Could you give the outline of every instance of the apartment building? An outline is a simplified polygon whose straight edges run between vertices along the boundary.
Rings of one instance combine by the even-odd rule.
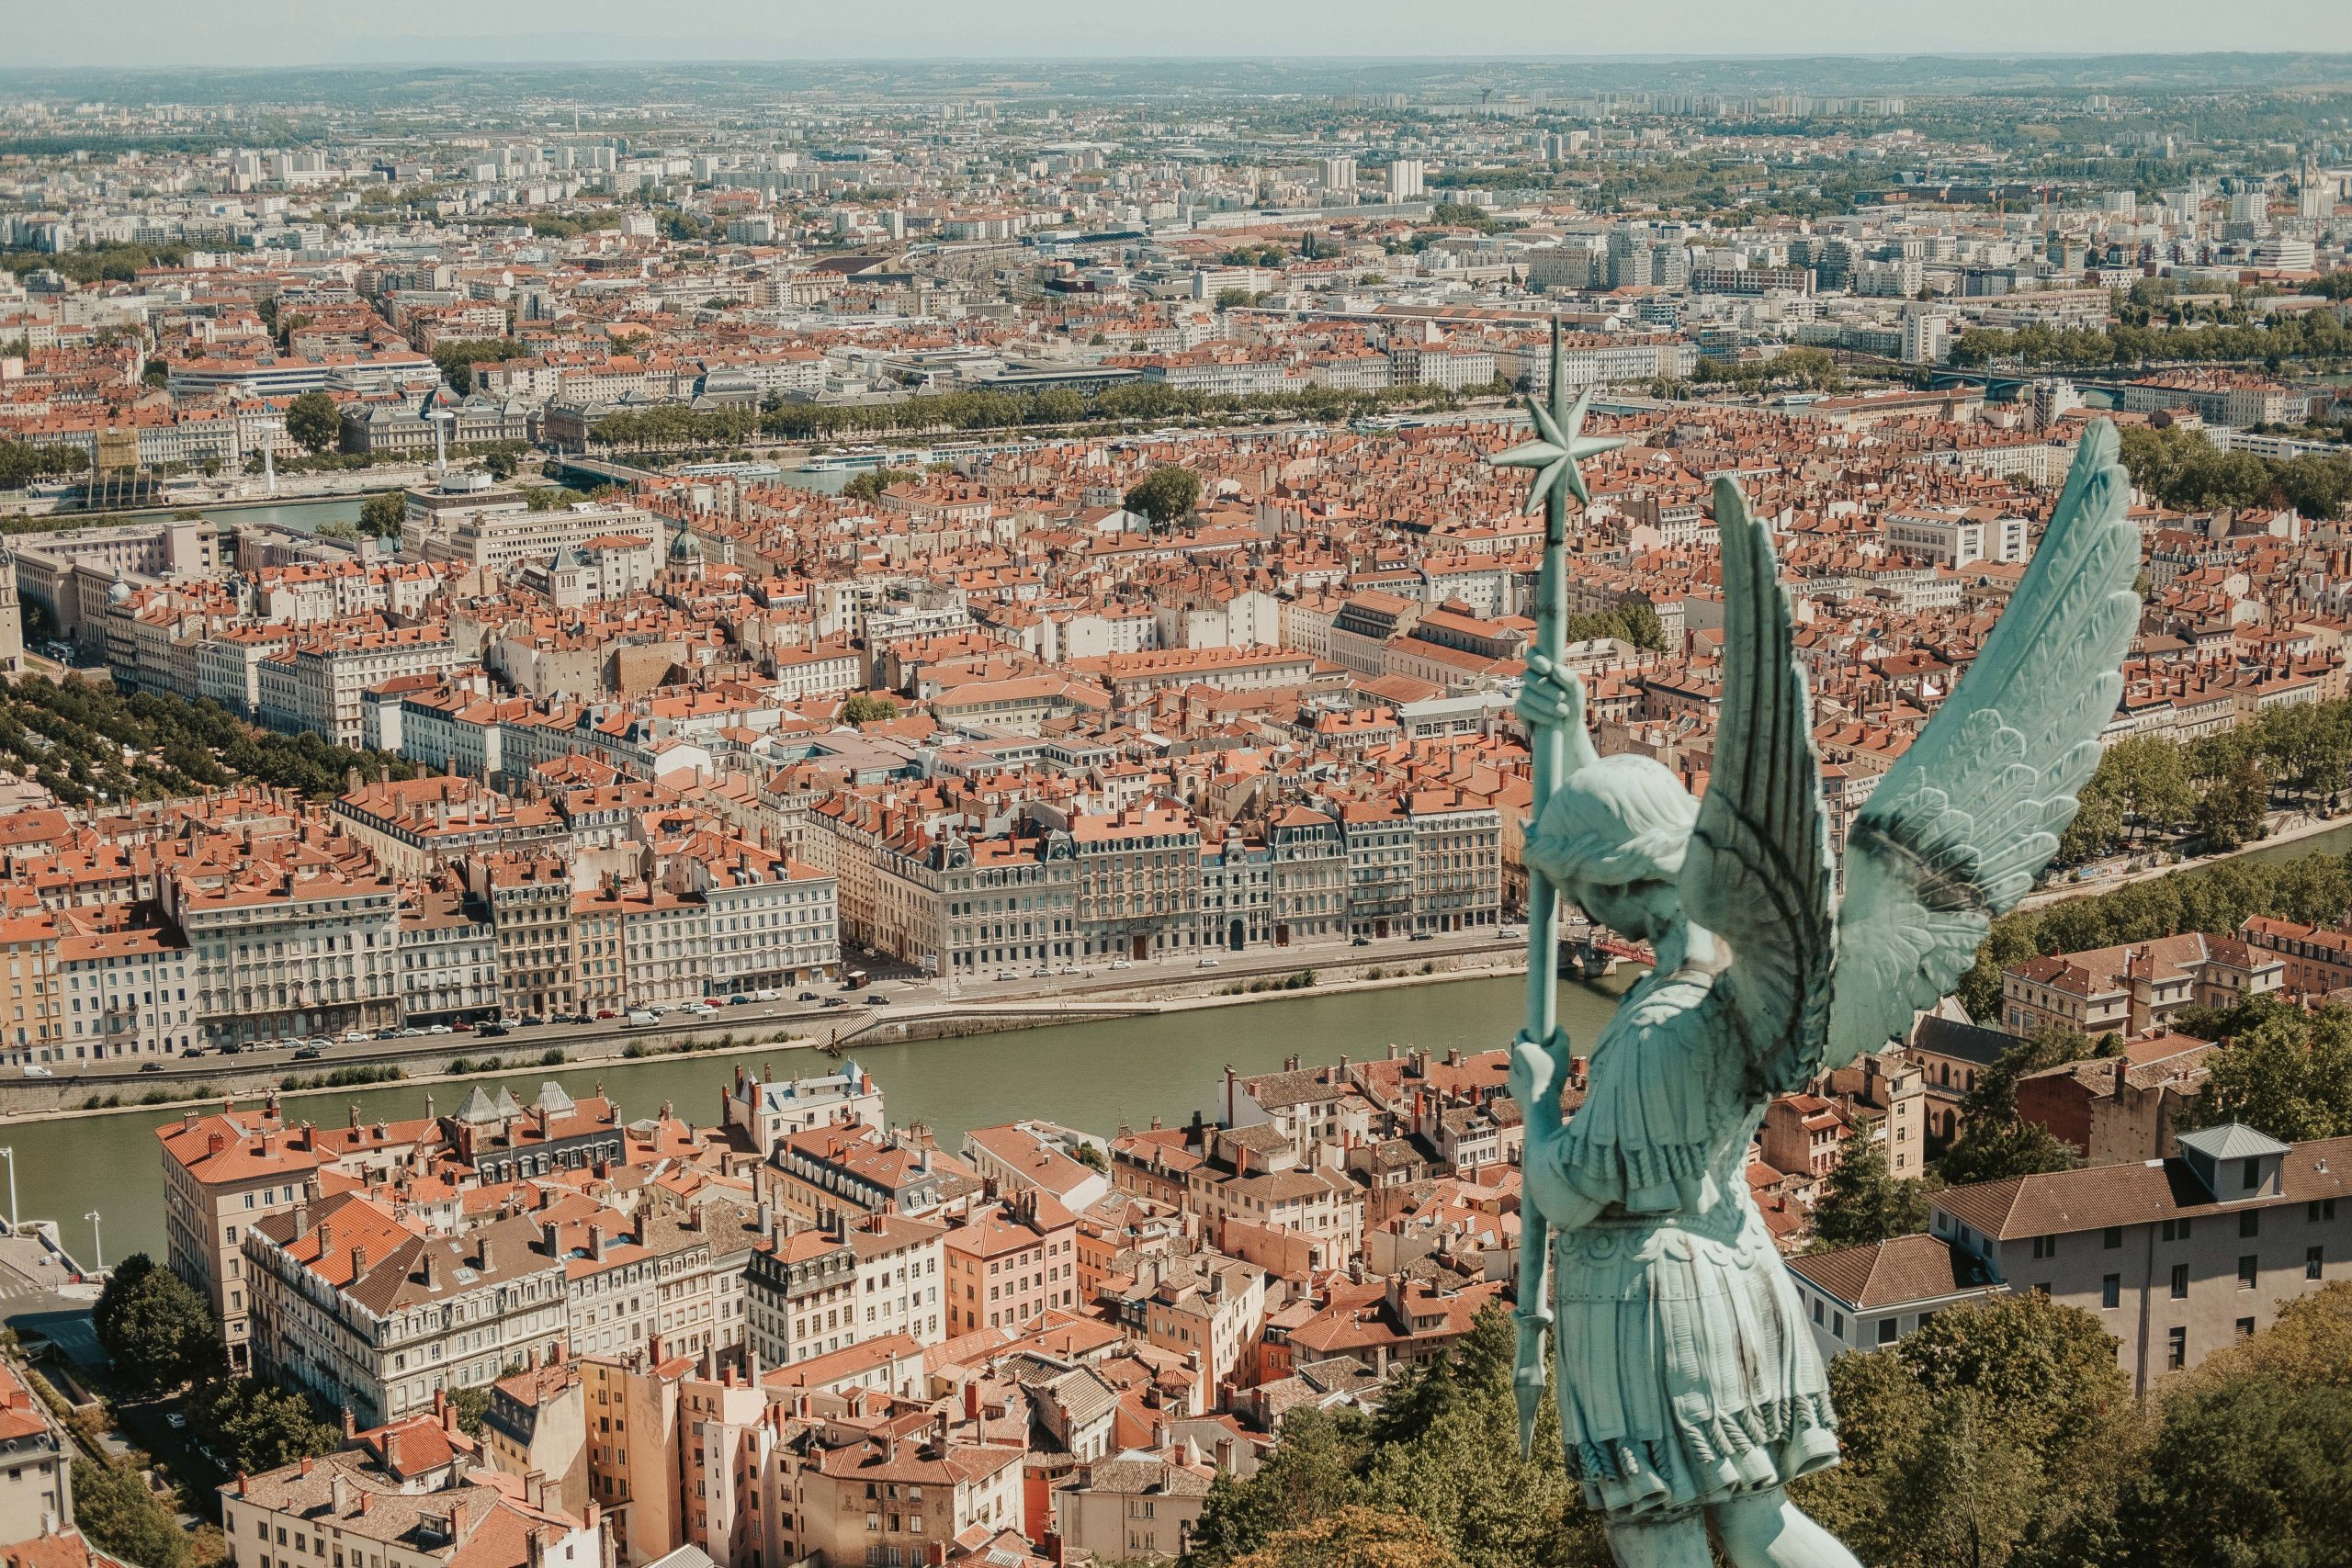
[[[287,733],[314,732],[340,747],[357,750],[370,743],[364,694],[369,689],[405,676],[447,674],[466,661],[445,626],[416,626],[358,633],[332,633],[307,639],[298,637],[287,648],[260,659],[254,666],[255,719],[265,727]]]
[[[27,1542],[55,1535],[73,1522],[72,1465],[76,1453],[68,1434],[29,1386],[26,1373],[14,1361],[0,1361],[0,1541]]]
[[[2068,1028],[2096,1037],[2109,1032],[2132,1036],[2164,1029],[2185,1006],[2226,1009],[2247,998],[2276,992],[2285,982],[2284,958],[2235,934],[2189,933],[2108,948],[2032,959],[2007,969],[2003,975],[2002,1024],[2010,1033],[2025,1037],[2044,1027]]]
[[[579,1516],[567,1513],[537,1480],[499,1484],[474,1469],[475,1443],[456,1428],[454,1413],[444,1406],[357,1435],[349,1447],[256,1475],[238,1477],[220,1487],[223,1544],[238,1568],[596,1568],[605,1551],[602,1520],[593,1503]]]
[[[782,1139],[812,1128],[840,1122],[856,1123],[878,1132],[887,1132],[882,1096],[871,1076],[848,1058],[834,1073],[777,1081],[764,1064],[755,1072],[738,1064],[730,1085],[722,1091],[721,1125],[741,1133],[764,1161]]]
[[[441,879],[413,890],[402,900],[398,932],[401,1017],[409,1024],[457,1023],[496,1017],[503,1000],[497,933],[487,908],[455,879]]]
[[[198,1029],[200,977],[191,976],[191,950],[162,928],[149,927],[106,931],[85,935],[60,935],[55,947],[64,1035],[60,1058],[74,1061],[175,1056],[195,1046]]]
[[[848,1425],[810,1436],[806,1450],[780,1449],[766,1536],[781,1561],[878,1564],[914,1563],[943,1557],[952,1543],[978,1530],[987,1535],[1018,1529],[1022,1519],[1025,1448],[950,1441],[927,1419],[909,1432],[894,1422],[870,1432]]]
[[[557,856],[497,852],[469,858],[460,868],[469,891],[490,910],[498,942],[498,961],[503,1009],[510,1017],[544,1017],[575,1011],[578,987],[575,940],[571,928],[573,899],[571,865]]]
[[[1191,951],[1204,945],[1201,929],[1201,836],[1197,823],[1181,810],[1135,807],[1114,817],[1084,816],[1068,818],[1075,881],[1075,928],[1079,957],[1121,957],[1137,960]]]
[[[903,1336],[916,1345],[936,1344],[949,1333],[942,1303],[944,1224],[879,1212],[844,1224],[775,1236],[752,1252],[745,1275],[749,1345],[763,1363],[782,1368],[891,1336]]]
[[[1982,1267],[1988,1280],[2013,1289],[2032,1289],[2095,1315],[2117,1339],[2119,1361],[2139,1392],[2270,1325],[2282,1303],[2346,1276],[2352,1251],[2352,1137],[2288,1145],[2243,1125],[2227,1124],[2179,1134],[2177,1156],[2139,1163],[2090,1167],[1946,1189],[1929,1194],[1932,1236],[1953,1245]]]
[[[315,1174],[331,1161],[305,1129],[286,1129],[273,1108],[243,1112],[229,1109],[209,1117],[190,1109],[177,1122],[156,1128],[163,1159],[163,1197],[167,1267],[206,1297],[221,1329],[229,1367],[236,1372],[248,1370],[253,1294],[243,1248],[243,1235],[262,1218],[294,1209],[315,1195]]]
[[[1866,1245],[1793,1255],[1787,1261],[1800,1306],[1810,1322],[1816,1347],[1825,1361],[1846,1350],[1876,1348],[1894,1344],[1943,1310],[1982,1303],[2006,1288],[1994,1283],[1979,1259],[1944,1238],[1922,1234]]]
[[[885,1131],[851,1119],[844,1118],[782,1137],[767,1161],[752,1170],[757,1196],[786,1224],[834,1228],[861,1215],[885,1213],[926,1217],[954,1197],[967,1193],[977,1183],[950,1170],[919,1130]]]
[[[348,1406],[369,1427],[435,1406],[435,1397],[454,1389],[487,1387],[529,1354],[553,1355],[569,1334],[564,1260],[548,1255],[538,1226],[523,1215],[493,1221],[458,1236],[420,1235],[368,1197],[334,1193],[266,1216],[245,1229],[243,1244],[253,1293],[252,1362],[255,1373],[303,1390],[330,1409]]]
[[[1070,1212],[1051,1197],[1032,1189],[1001,1203],[969,1212],[964,1224],[947,1234],[944,1242],[945,1330],[948,1338],[984,1328],[1027,1329],[1048,1311],[1072,1312],[1080,1306],[1076,1280],[1076,1221]]]
[[[66,1016],[62,998],[59,929],[54,919],[44,911],[0,918],[0,948],[6,948],[10,989],[5,1014],[0,1014],[0,1034],[5,1036],[7,1056],[14,1065],[63,1060],[66,1048]]]
[[[1407,799],[1406,817],[1410,831],[1412,886],[1410,917],[1414,931],[1434,933],[1475,930],[1498,924],[1500,908],[1500,815],[1495,806],[1465,800],[1458,791],[1431,789],[1413,792]]]
[[[194,957],[198,1026],[208,1045],[369,1031],[399,1024],[403,984],[400,963],[400,895],[392,882],[374,875],[256,868],[226,886],[175,874],[163,881],[164,909],[184,933]]]
[[[548,563],[568,552],[579,552],[599,540],[621,536],[650,541],[655,559],[663,555],[673,530],[662,519],[641,508],[578,502],[557,510],[537,511],[516,505],[458,504],[427,507],[413,505],[402,526],[402,558],[491,569],[505,576],[527,563]]]

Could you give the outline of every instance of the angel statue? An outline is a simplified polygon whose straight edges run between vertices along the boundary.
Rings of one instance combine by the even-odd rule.
[[[1557,760],[1525,846],[1536,917],[1549,926],[1554,897],[1656,950],[1656,967],[1631,989],[1590,1053],[1586,1099],[1564,1120],[1559,1099],[1568,1044],[1549,1018],[1520,1037],[1510,1086],[1526,1113],[1519,1383],[1523,1439],[1545,1379],[1544,1331],[1556,1329],[1556,1398],[1568,1465],[1625,1568],[1708,1568],[1710,1528],[1738,1568],[1838,1568],[1856,1559],[1790,1500],[1788,1483],[1838,1461],[1825,1367],[1746,1179],[1747,1151],[1767,1103],[1905,1032],[1968,968],[1992,919],[2017,904],[2054,852],[2120,694],[2120,665],[2137,622],[2138,543],[2113,426],[2101,420],[2088,429],[2042,542],[1997,628],[1928,727],[1874,791],[1849,832],[1842,903],[1836,896],[1806,682],[1791,652],[1791,605],[1777,579],[1771,539],[1729,479],[1714,485],[1724,602],[1723,705],[1707,791],[1696,800],[1655,760],[1599,754],[1585,731],[1581,684],[1552,657],[1532,656],[1517,711]],[[1554,410],[1540,441],[1503,457],[1556,485],[1572,478],[1582,407],[1565,433]]]

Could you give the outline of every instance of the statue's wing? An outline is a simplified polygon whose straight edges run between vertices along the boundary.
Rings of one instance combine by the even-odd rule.
[[[1804,672],[1792,659],[1791,605],[1779,582],[1768,529],[1751,518],[1738,488],[1725,478],[1714,487],[1714,513],[1721,547],[1724,627],[1724,693],[1713,765],[1678,888],[1689,919],[1729,942],[1733,964],[1723,987],[1740,1015],[1752,1066],[1772,1088],[1792,1087],[1810,1076],[1826,1039],[1834,951],[1831,863],[1820,798],[1820,764],[1811,734],[1811,713]]]
[[[2115,712],[2121,691],[2120,665],[2138,621],[2139,536],[2127,518],[2131,489],[2112,423],[2101,419],[2087,428],[2049,526],[2016,594],[1980,654],[1931,723],[1872,793],[1849,834],[1830,1057],[1839,1065],[1908,1031],[1917,1010],[1934,1005],[1969,968],[1993,919],[2016,906],[2053,855],[2100,753],[2097,738]]]

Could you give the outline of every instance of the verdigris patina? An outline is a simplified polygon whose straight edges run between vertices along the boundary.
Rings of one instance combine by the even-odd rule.
[[[1713,490],[1724,598],[1723,702],[1704,799],[1648,757],[1599,755],[1585,730],[1581,685],[1560,663],[1566,496],[1586,497],[1578,459],[1614,444],[1581,435],[1587,400],[1566,404],[1555,325],[1551,404],[1532,403],[1538,435],[1495,460],[1532,469],[1549,525],[1538,639],[1518,708],[1535,739],[1535,799],[1525,854],[1531,875],[1531,1014],[1514,1054],[1511,1089],[1526,1111],[1518,1383],[1523,1443],[1547,1382],[1557,1401],[1567,1462],[1626,1568],[1707,1568],[1709,1524],[1739,1568],[1843,1568],[1853,1555],[1788,1500],[1789,1482],[1838,1462],[1836,1424],[1820,1355],[1746,1182],[1746,1153],[1768,1101],[1886,1042],[1958,982],[1995,916],[2016,904],[2054,852],[2120,694],[2120,665],[2137,621],[2138,545],[2111,423],[2091,424],[2031,566],[1984,649],[1924,732],[1874,791],[1849,833],[1842,902],[1837,897],[1808,700],[1770,536],[1728,479]],[[1591,1052],[1586,1096],[1571,1118],[1559,1111],[1568,1042],[1558,1033],[1551,998],[1558,901],[1655,947],[1657,966],[1631,990]],[[1546,1332],[1557,1339],[1555,1377],[1547,1372]]]

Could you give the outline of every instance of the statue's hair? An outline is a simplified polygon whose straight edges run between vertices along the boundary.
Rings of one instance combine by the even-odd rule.
[[[1699,804],[1665,766],[1645,756],[1622,754],[1602,758],[1576,770],[1555,792],[1524,851],[1527,860],[1560,886],[1624,886],[1645,880],[1673,880],[1679,874]]]

